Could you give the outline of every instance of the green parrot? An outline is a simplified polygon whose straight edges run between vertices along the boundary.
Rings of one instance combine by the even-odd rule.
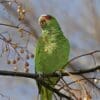
[[[57,21],[53,16],[49,15],[41,15],[39,19],[39,24],[42,30],[42,35],[39,37],[36,48],[35,61],[35,67],[36,73],[52,73],[57,71],[61,69],[62,69],[63,66],[67,63],[69,55],[70,47],[70,45],[68,39],[67,40],[65,36],[64,36],[62,31]],[[43,100],[52,100],[52,96],[53,92],[52,92],[46,88],[42,86],[40,86],[40,99]],[[50,78],[45,81],[49,84],[52,84],[53,86],[53,88],[58,80],[58,78]],[[39,83],[38,84],[39,86]]]

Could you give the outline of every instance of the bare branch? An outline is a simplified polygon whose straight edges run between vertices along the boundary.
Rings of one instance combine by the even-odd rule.
[[[85,56],[92,55],[96,53],[100,52],[100,50],[97,50],[84,54],[77,56],[68,61],[63,67],[64,68],[73,61],[77,59]]]
[[[11,76],[15,77],[13,76],[18,77],[23,77],[35,79],[39,78],[39,74],[28,73],[22,72],[16,72],[10,71],[0,70],[0,75],[7,76]],[[79,75],[87,73],[95,72],[96,70],[100,70],[100,66],[97,66],[97,67],[85,70],[83,70],[75,72],[68,72],[71,73],[73,75]],[[40,76],[44,78],[51,77],[61,77],[56,73],[50,73],[48,74],[44,74]],[[62,76],[69,76],[69,74],[65,72],[61,73]]]

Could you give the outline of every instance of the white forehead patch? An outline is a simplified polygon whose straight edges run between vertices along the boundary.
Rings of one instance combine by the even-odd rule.
[[[47,16],[47,14],[42,14],[39,18],[38,22],[39,21],[40,23],[40,19],[44,16]]]
[[[47,16],[47,14],[43,14],[40,16]]]

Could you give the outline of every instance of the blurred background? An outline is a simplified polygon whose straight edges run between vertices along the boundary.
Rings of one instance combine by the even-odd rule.
[[[4,41],[0,40],[0,70],[11,70],[11,71],[15,70],[24,72],[25,67],[23,67],[26,62],[28,62],[29,66],[29,72],[35,73],[34,72],[34,58],[28,59],[24,58],[27,57],[24,55],[27,55],[27,50],[31,53],[28,54],[34,54],[35,52],[36,41],[37,41],[39,36],[41,35],[41,30],[38,21],[39,16],[43,14],[49,14],[55,17],[58,21],[63,31],[65,36],[69,39],[71,47],[70,58],[70,59],[77,56],[81,54],[84,54],[90,52],[94,50],[100,50],[100,0],[15,0],[8,0],[12,2],[9,2],[5,0],[0,0],[0,23],[2,23],[17,26],[18,24],[21,28],[15,28],[3,26],[1,24],[0,29],[0,34],[1,34],[7,38],[11,38],[14,44],[14,46],[16,46],[15,44],[22,47],[27,47],[27,49],[25,52],[25,54],[21,54],[24,60],[19,61],[17,64],[11,63],[9,65],[9,58],[12,62],[14,60],[17,55],[10,47],[9,54],[7,50],[7,52],[2,52],[3,48],[5,49],[5,48],[6,44]],[[6,96],[3,97],[1,94],[0,99],[1,100],[7,100],[9,96],[11,100],[36,100],[38,92],[35,81],[34,81],[30,79],[15,77],[8,77],[0,76],[0,93]],[[77,60],[75,63],[76,67],[77,70],[91,68],[100,65],[100,53],[95,53],[94,55],[95,61],[94,63],[93,57],[89,56],[87,58],[87,56]],[[92,95],[92,100],[99,100],[99,93]],[[27,30],[29,31],[27,32],[21,32],[23,28]],[[19,51],[22,50],[21,52],[25,49],[18,48]],[[90,89],[94,94],[94,90]],[[22,13],[21,10],[25,10]],[[6,49],[8,49],[9,45],[6,46],[8,46]],[[22,8],[18,7],[21,6]]]

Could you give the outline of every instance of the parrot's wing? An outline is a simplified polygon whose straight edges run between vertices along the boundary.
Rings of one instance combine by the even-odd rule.
[[[41,36],[37,42],[37,44],[35,52],[35,71],[37,71],[36,68],[40,67],[38,65],[40,58],[39,59],[40,56],[38,55],[41,55],[41,49],[42,43],[42,39]]]

